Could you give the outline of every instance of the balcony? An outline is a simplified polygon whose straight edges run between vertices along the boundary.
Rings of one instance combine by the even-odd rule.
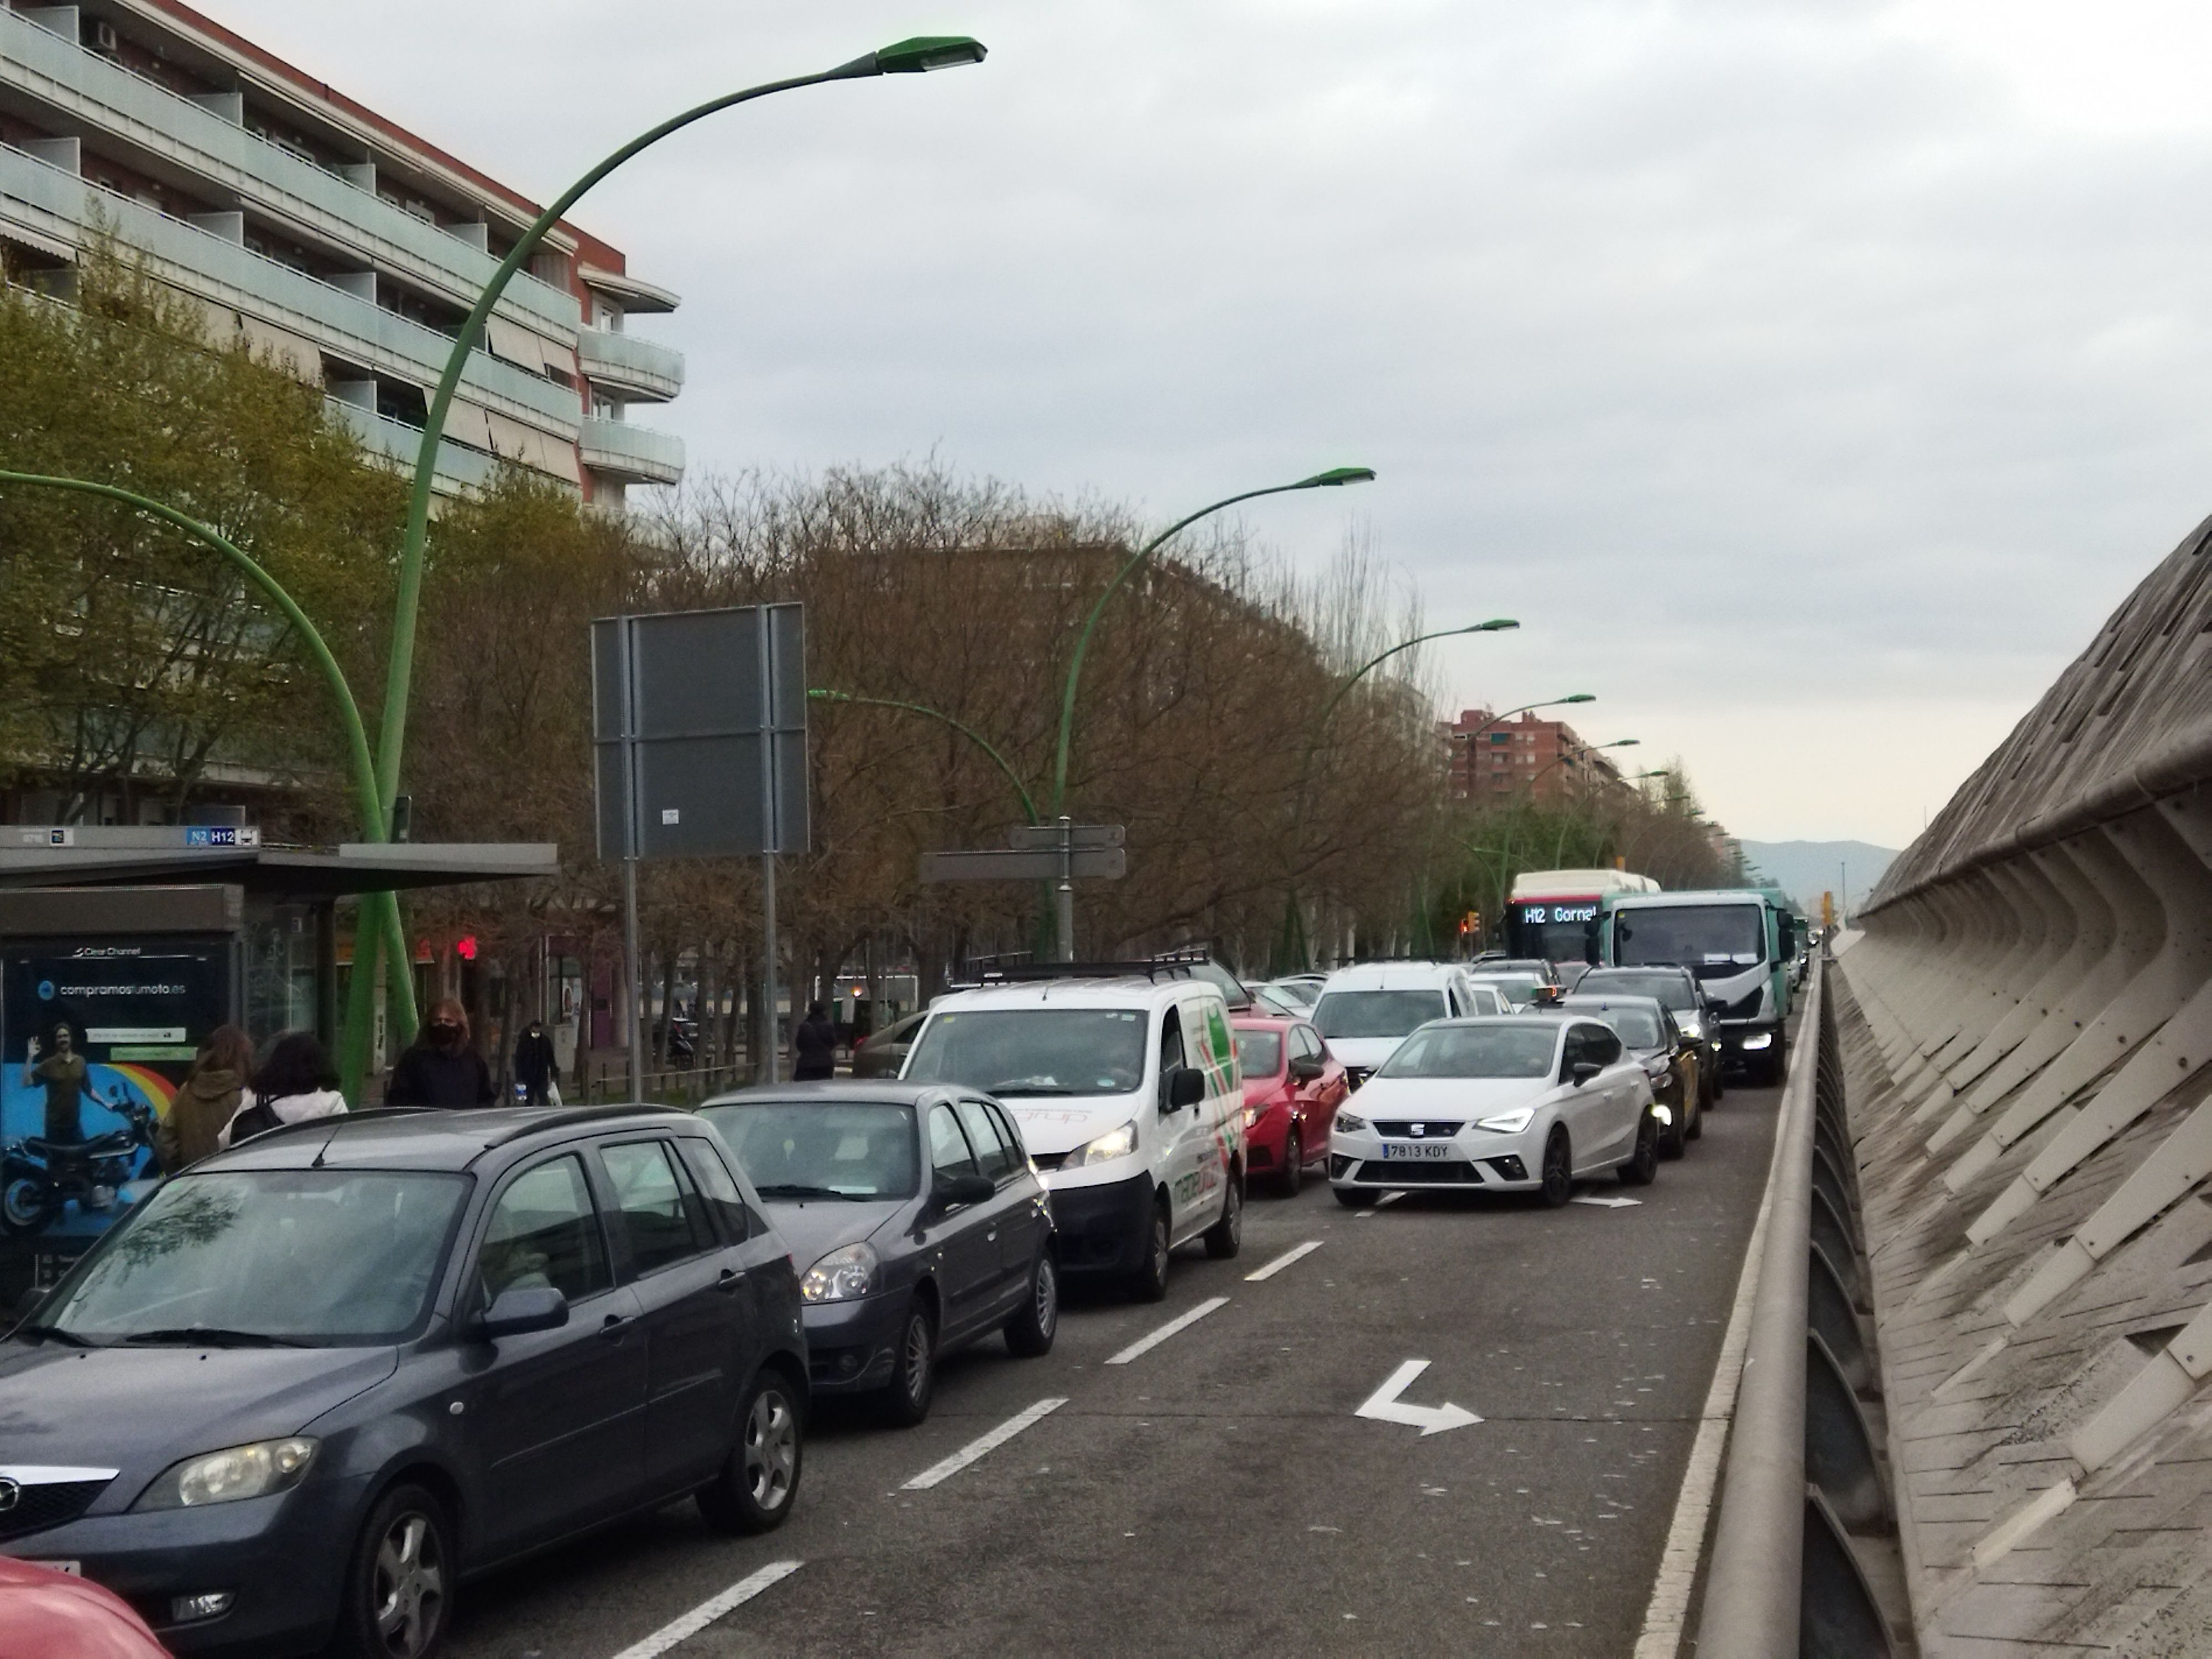
[[[586,468],[626,481],[671,485],[681,478],[684,467],[684,445],[679,437],[628,423],[595,416],[584,419],[579,434],[580,459]]]
[[[120,246],[143,253],[155,275],[226,310],[244,312],[301,336],[319,349],[425,387],[436,384],[453,347],[451,337],[383,308],[374,301],[251,252],[240,245],[94,185],[14,149],[0,145],[0,212],[22,221],[27,229],[75,246],[94,216],[105,219]],[[480,349],[470,354],[461,380],[473,401],[564,437],[577,419],[575,391],[512,366]]]
[[[592,384],[629,402],[662,403],[676,398],[684,384],[684,362],[681,353],[654,342],[624,334],[586,328],[577,331],[580,370]]]
[[[418,458],[422,435],[422,429],[381,416],[372,410],[336,398],[325,398],[325,415],[350,427],[371,456],[380,456],[410,471]],[[441,446],[434,481],[447,493],[483,486],[490,480],[497,463],[495,458],[445,440]]]
[[[278,149],[228,118],[139,76],[15,12],[0,9],[0,74],[11,87],[78,121],[236,193],[240,199],[442,294],[465,309],[472,305],[500,263],[487,252],[379,198],[374,191]],[[575,326],[579,308],[574,295],[519,273],[503,295],[499,311],[562,339]]]

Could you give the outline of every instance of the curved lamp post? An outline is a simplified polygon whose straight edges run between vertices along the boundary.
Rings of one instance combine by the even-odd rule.
[[[1034,826],[1041,822],[1034,799],[1020,776],[1005,756],[972,727],[948,714],[926,705],[900,700],[864,696],[826,688],[811,688],[807,695],[811,698],[850,705],[892,708],[916,714],[942,723],[969,739],[995,764],[1016,792],[1029,823]]]
[[[495,303],[553,227],[588,190],[618,166],[661,139],[714,112],[778,93],[830,82],[954,67],[982,62],[987,49],[968,36],[911,38],[823,72],[763,83],[709,100],[663,122],[621,147],[579,179],[541,212],[496,270],[463,324],[429,404],[415,471],[400,556],[390,654],[376,757],[380,823],[388,827],[400,776],[411,686],[411,673],[435,465],[447,417],[465,364]],[[390,905],[397,928],[397,902],[386,895]]]
[[[1079,635],[1071,658],[1064,690],[1054,775],[1052,815],[1057,818],[1064,811],[1074,711],[1080,676],[1090,641],[1109,602],[1134,572],[1170,538],[1197,520],[1237,503],[1272,495],[1372,481],[1376,476],[1371,468],[1340,466],[1291,483],[1248,490],[1206,506],[1172,524],[1126,561],[1093,605]]]
[[[364,838],[374,842],[387,839],[375,769],[358,705],[341,668],[317,627],[280,583],[248,555],[212,527],[159,501],[114,486],[76,479],[0,470],[0,484],[43,488],[88,495],[118,501],[179,529],[228,561],[275,604],[305,644],[335,703],[348,751],[349,768]],[[362,1017],[349,1019],[341,1056],[342,1088],[349,1099],[358,1100],[368,1036],[367,1012],[373,1007],[373,967],[362,973],[364,951],[357,943],[355,982]],[[373,911],[377,921],[357,930],[362,938],[372,939],[381,930],[398,947],[397,907],[387,894]],[[404,977],[404,952],[393,959],[401,966],[392,985],[394,1016],[411,1027],[415,1020],[410,983]]]

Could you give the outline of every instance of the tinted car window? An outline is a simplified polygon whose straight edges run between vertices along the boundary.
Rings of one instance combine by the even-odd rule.
[[[726,1237],[732,1242],[744,1240],[750,1229],[750,1218],[732,1173],[714,1148],[705,1140],[691,1138],[680,1143],[710,1210],[720,1219]]]
[[[994,1105],[988,1108],[993,1121],[998,1128],[1002,1140],[1009,1149],[1013,1166],[1024,1170],[1029,1168],[1029,1155],[1018,1127],[1002,1109]]]
[[[864,1199],[910,1197],[918,1190],[918,1153],[913,1108],[893,1103],[764,1100],[707,1106],[700,1115],[721,1135],[763,1200],[837,1197]]]
[[[598,1214],[580,1159],[568,1155],[526,1171],[511,1182],[494,1205],[477,1261],[479,1285],[485,1306],[507,1289],[551,1286],[574,1303],[611,1287],[612,1280]]]
[[[1441,1024],[1426,1027],[1410,1036],[1376,1073],[1382,1078],[1474,1079],[1539,1079],[1547,1075],[1557,1038],[1554,1027],[1498,1023],[1477,1024]]]
[[[1241,1071],[1248,1079],[1273,1077],[1282,1069],[1283,1038],[1274,1031],[1238,1030],[1233,1034]]]
[[[1609,1027],[1583,1025],[1577,1028],[1584,1042],[1584,1058],[1590,1062],[1602,1066],[1609,1065],[1620,1060],[1623,1052],[1620,1038]]]
[[[1004,1179],[1017,1165],[1011,1150],[1002,1142],[996,1125],[982,1103],[964,1098],[957,1103],[957,1111],[977,1159],[980,1172],[995,1182]]]
[[[713,1243],[701,1200],[679,1175],[663,1142],[649,1140],[600,1147],[600,1156],[616,1189],[617,1203],[629,1238],[635,1272],[647,1273],[705,1250]]]
[[[932,1108],[928,1117],[933,1168],[939,1176],[980,1174],[977,1164],[951,1107],[941,1103]]]
[[[1439,990],[1409,990],[1334,991],[1322,997],[1316,1008],[1316,1023],[1324,1037],[1334,1039],[1377,1038],[1403,1036],[1421,1024],[1444,1015],[1444,997]]]

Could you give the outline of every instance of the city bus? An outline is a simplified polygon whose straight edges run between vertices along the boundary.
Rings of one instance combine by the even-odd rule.
[[[1565,869],[1521,872],[1515,879],[1506,912],[1507,955],[1511,957],[1547,959],[1556,964],[1589,963],[1589,942],[1603,900],[1614,895],[1659,892],[1660,884],[1648,877],[1617,869]]]

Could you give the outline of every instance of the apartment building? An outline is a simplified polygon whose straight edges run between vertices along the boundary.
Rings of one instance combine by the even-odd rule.
[[[1443,724],[1440,733],[1447,747],[1449,775],[1454,799],[1484,801],[1530,791],[1541,799],[1552,799],[1596,784],[1620,781],[1620,775],[1604,753],[1592,748],[1566,723],[1526,714],[1502,721],[1487,708],[1464,710],[1456,720]]]
[[[204,304],[216,338],[242,337],[325,389],[331,407],[373,451],[410,467],[418,453],[428,402],[468,310],[541,209],[526,198],[174,0],[89,0],[63,6],[0,0],[0,252],[9,277],[67,292],[71,265],[95,225],[143,258],[154,274]],[[680,439],[628,418],[632,406],[671,401],[684,384],[681,354],[627,331],[630,318],[673,311],[675,295],[629,275],[623,253],[564,221],[507,290],[465,369],[438,461],[437,487],[447,495],[484,482],[501,459],[562,479],[597,504],[618,508],[630,483],[673,483],[684,468]]]

